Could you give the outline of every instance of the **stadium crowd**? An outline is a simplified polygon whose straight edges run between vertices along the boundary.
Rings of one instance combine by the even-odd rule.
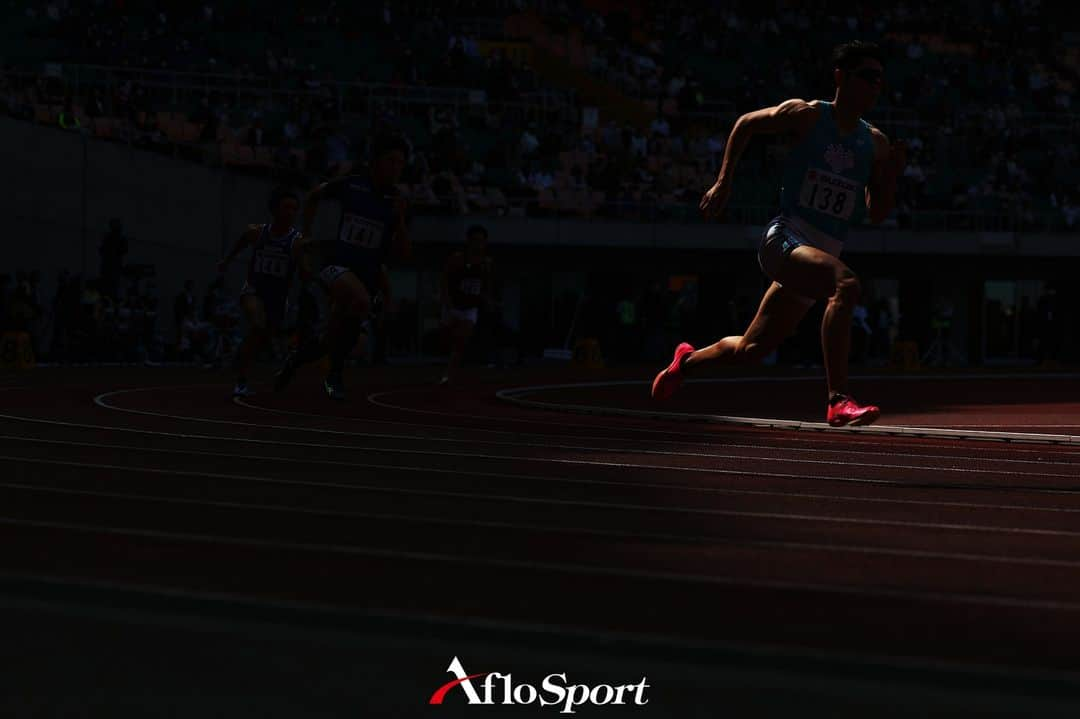
[[[712,3],[498,2],[310,3],[281,14],[251,2],[115,3],[50,0],[24,3],[25,35],[53,49],[49,62],[126,68],[127,72],[84,73],[80,82],[41,73],[41,62],[19,62],[18,46],[10,52],[2,92],[9,113],[91,130],[166,149],[178,142],[213,147],[219,151],[200,155],[229,164],[311,179],[342,174],[362,159],[367,137],[389,125],[403,131],[414,146],[406,178],[415,205],[430,213],[522,213],[531,215],[608,216],[646,220],[693,220],[698,196],[714,177],[730,125],[738,114],[794,96],[826,97],[832,87],[826,59],[832,43],[853,37],[876,40],[889,49],[888,88],[875,121],[890,135],[908,140],[912,148],[895,223],[907,227],[1058,230],[1075,228],[1078,220],[1077,121],[1070,103],[1080,72],[1078,38],[1052,24],[1052,12],[1033,0],[954,6],[909,0],[883,8],[860,2],[840,13],[819,2]],[[750,153],[757,179],[742,183],[729,214],[730,222],[762,221],[773,205],[780,150],[763,142]],[[217,91],[178,93],[134,69],[230,76],[232,84]],[[777,38],[803,32],[806,42],[772,53]],[[568,81],[573,71],[582,71],[599,84]],[[171,83],[197,85],[197,76],[173,75]]]
[[[479,0],[355,3],[315,0],[296,6],[217,0],[192,3],[133,0],[18,0],[5,30],[5,52],[0,65],[0,110],[8,115],[245,171],[266,173],[305,188],[365,164],[370,138],[388,128],[401,132],[412,146],[403,182],[414,213],[618,218],[645,221],[698,221],[697,201],[715,177],[731,122],[741,113],[791,97],[829,97],[828,49],[851,37],[874,40],[888,48],[887,89],[872,120],[911,149],[892,226],[917,229],[1074,230],[1080,222],[1079,118],[1070,100],[1080,79],[1080,35],[1055,22],[1056,9],[1036,0],[1012,0],[956,5],[908,0],[882,7],[859,1],[839,9],[816,0],[743,3]],[[229,333],[227,300],[191,301],[190,321],[178,316],[179,336],[162,339],[152,273],[123,273],[103,248],[100,278],[62,275],[52,301],[37,296],[35,272],[2,276],[6,325],[29,325],[44,356],[144,357],[213,356]],[[751,148],[725,221],[761,223],[774,212],[782,148],[762,141]],[[662,312],[650,307],[644,292],[620,317],[675,316],[687,299],[668,295]],[[806,40],[775,52],[776,40],[797,33]]]

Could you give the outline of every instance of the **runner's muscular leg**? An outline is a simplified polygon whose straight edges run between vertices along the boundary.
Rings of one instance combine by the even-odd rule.
[[[265,340],[267,329],[266,313],[261,298],[252,294],[243,295],[241,302],[244,314],[249,326],[249,331],[243,342],[237,357],[237,370],[241,376],[245,377],[252,364],[259,349]]]
[[[852,318],[861,290],[857,276],[839,259],[816,248],[801,246],[792,251],[776,268],[776,279],[800,293],[815,299],[828,299],[821,329],[821,338],[827,378],[828,394],[830,398],[836,393],[846,394],[848,390],[848,364]]]
[[[330,284],[328,291],[333,303],[333,309],[329,319],[326,345],[331,357],[331,372],[336,373],[341,371],[345,358],[352,349],[361,331],[361,325],[370,312],[371,300],[368,289],[352,271],[340,275]]]
[[[788,337],[792,334],[813,303],[774,281],[766,291],[753,320],[744,335],[725,337],[714,344],[690,353],[683,362],[684,369],[690,369],[711,362],[723,364],[752,363],[760,361],[774,350]]]

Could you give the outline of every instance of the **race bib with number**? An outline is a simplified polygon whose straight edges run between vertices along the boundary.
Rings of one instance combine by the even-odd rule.
[[[460,289],[462,293],[466,295],[477,296],[481,294],[482,282],[478,279],[463,279],[460,284]]]
[[[817,211],[838,219],[847,220],[851,218],[857,202],[862,200],[861,186],[846,177],[812,168],[806,172],[799,197],[799,206]]]
[[[254,267],[254,271],[259,274],[275,277],[282,278],[286,277],[288,273],[289,263],[288,259],[279,255],[272,254],[261,252],[257,252],[255,256]]]
[[[378,249],[381,245],[383,229],[383,223],[374,221],[358,215],[348,213],[343,216],[339,240],[349,245],[365,249]]]

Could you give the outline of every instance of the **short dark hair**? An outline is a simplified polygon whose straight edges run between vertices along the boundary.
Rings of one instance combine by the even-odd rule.
[[[478,224],[473,224],[467,228],[466,234],[466,238],[471,238],[473,235],[478,233],[482,235],[484,240],[488,239],[488,233],[487,229],[483,226]]]
[[[299,193],[290,187],[284,186],[280,186],[273,189],[268,200],[268,209],[272,212],[276,211],[280,203],[284,200],[290,198],[295,199],[299,205],[300,200]]]
[[[880,47],[873,43],[858,41],[853,41],[837,46],[833,52],[833,67],[846,71],[854,69],[865,59],[873,59],[884,65],[885,61],[884,53]]]

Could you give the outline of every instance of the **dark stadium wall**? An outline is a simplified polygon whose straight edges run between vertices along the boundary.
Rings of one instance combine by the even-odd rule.
[[[254,178],[240,178],[206,167],[137,149],[124,144],[85,139],[82,135],[0,119],[0,147],[3,153],[3,186],[13,191],[10,215],[16,240],[6,243],[4,266],[42,271],[44,296],[51,297],[58,271],[65,270],[91,278],[98,277],[100,266],[99,247],[113,217],[119,219],[130,242],[124,265],[153,265],[156,269],[156,286],[162,308],[170,308],[185,279],[195,279],[200,295],[216,276],[215,265],[226,242],[231,242],[246,223],[263,218],[268,182]],[[162,312],[163,329],[171,332],[171,311]],[[238,287],[237,269],[230,277],[231,286]]]

